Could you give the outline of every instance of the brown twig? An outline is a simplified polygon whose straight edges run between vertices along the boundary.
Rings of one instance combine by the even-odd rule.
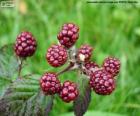
[[[61,75],[61,74],[70,70],[74,65],[73,61],[72,63],[71,61],[70,63],[66,68],[61,71],[57,73],[57,75]]]

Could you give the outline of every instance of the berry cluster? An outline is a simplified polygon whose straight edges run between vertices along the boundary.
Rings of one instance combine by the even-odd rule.
[[[19,34],[16,40],[15,47],[14,48],[17,55],[17,56],[24,57],[24,58],[27,57],[31,56],[35,53],[37,45],[36,41],[32,34],[29,32],[21,32],[23,33]]]
[[[73,100],[78,96],[78,92],[77,87],[75,83],[70,81],[65,81],[63,84],[63,85],[60,92],[60,97],[61,97],[63,101],[68,102],[72,101]]]
[[[90,79],[90,83],[91,89],[92,87],[94,91],[98,94],[104,95],[108,95],[108,94],[112,93],[115,88],[115,82],[112,75],[104,70],[99,70],[95,71],[95,72],[91,74]]]
[[[78,60],[81,61],[89,61],[90,58],[92,54],[93,48],[91,46],[87,45],[83,45],[79,48],[78,53]]]
[[[79,32],[78,34],[79,30],[78,26],[74,25],[76,24],[71,23],[67,23],[63,25],[62,28],[58,34],[57,37],[61,45],[66,46],[64,47],[69,48],[73,46],[77,40],[79,36]]]
[[[66,49],[64,49],[64,47],[60,45],[52,45],[48,50],[47,55],[46,53],[46,58],[49,64],[54,67],[58,67],[63,65],[63,63],[64,65],[67,60],[67,58],[68,58]]]
[[[59,92],[60,90],[61,85],[59,80],[58,79],[56,74],[54,73],[45,73],[40,80],[40,86],[42,87],[42,91],[47,95],[52,95]]]
[[[40,82],[40,86],[42,90],[45,95],[51,95],[58,94],[63,101],[65,102],[69,102],[74,101],[77,97],[79,93],[78,89],[77,84],[69,80],[65,81],[62,85],[58,78],[62,73],[71,70],[77,69],[81,71],[81,73],[86,75],[89,80],[89,84],[91,88],[95,92],[100,95],[108,95],[112,93],[115,89],[115,79],[117,79],[113,77],[117,76],[120,70],[120,63],[119,59],[113,57],[109,57],[105,59],[101,67],[95,62],[91,61],[92,52],[93,50],[92,46],[88,45],[87,44],[83,45],[78,49],[73,50],[74,46],[74,45],[78,39],[79,35],[79,27],[72,23],[67,23],[62,26],[57,36],[59,43],[60,44],[55,44],[48,48],[46,55],[46,59],[51,66],[55,67],[59,67],[65,64],[71,64],[62,71],[58,73],[52,72],[47,72],[41,77]],[[32,56],[34,53],[36,49],[36,41],[30,32],[22,32],[17,38],[15,46],[15,51],[17,56],[21,57],[25,57]]]
[[[115,91],[115,81],[114,77],[118,75],[120,68],[120,62],[117,58],[111,57],[109,57],[105,59],[101,68],[97,68],[96,64],[95,67],[95,68],[90,69],[90,72],[88,69],[88,74],[90,77],[90,87],[98,94],[103,95],[107,95],[112,93],[113,91],[114,89]]]

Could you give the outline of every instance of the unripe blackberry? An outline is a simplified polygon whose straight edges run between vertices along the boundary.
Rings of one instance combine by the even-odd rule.
[[[98,70],[91,74],[90,77],[90,86],[97,94],[102,95],[108,95],[112,93],[115,88],[115,82],[111,74],[107,72],[103,69],[99,70]]]
[[[74,82],[66,81],[62,84],[64,85],[61,87],[60,96],[63,101],[68,103],[69,102],[73,101],[77,98],[78,94],[78,91],[77,86]]]
[[[78,59],[81,61],[88,61],[90,58],[92,54],[93,48],[91,46],[87,45],[83,45],[79,48],[78,53]]]
[[[40,86],[42,90],[44,93],[44,94],[48,95],[52,95],[56,93],[59,93],[61,88],[61,85],[59,80],[58,79],[56,74],[54,73],[46,72],[48,73],[46,73],[41,77],[40,82]]]
[[[83,70],[85,74],[86,73],[87,75],[91,75],[89,74],[92,73],[95,69],[99,68],[98,64],[95,64],[97,63],[90,61],[88,61],[84,63],[84,68],[86,69]]]
[[[105,59],[103,63],[103,66],[105,70],[114,76],[115,76],[119,73],[120,69],[120,60],[116,58],[110,57],[109,57]]]
[[[66,46],[64,47],[69,48],[73,46],[77,40],[79,36],[79,27],[72,23],[67,23],[63,25],[61,30],[58,34],[57,37],[61,45]]]
[[[67,60],[68,57],[66,49],[64,49],[64,47],[60,45],[52,45],[48,50],[46,56],[46,58],[49,64],[54,67],[58,67],[64,65]]]
[[[98,64],[95,64],[97,63],[90,61],[88,61],[84,63],[85,68],[88,69],[95,68],[99,68]]]
[[[14,48],[16,55],[20,57],[27,57],[31,56],[35,53],[37,45],[36,41],[32,34],[29,32],[21,32],[23,33],[19,34],[16,40],[16,42]]]

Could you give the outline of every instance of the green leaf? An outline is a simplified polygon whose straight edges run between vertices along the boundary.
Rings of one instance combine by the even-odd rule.
[[[37,92],[35,91],[39,89],[39,81],[37,80],[32,80],[32,77],[29,78],[29,77],[26,78],[18,79],[15,81],[14,82],[14,86],[11,87],[16,90],[18,92],[25,92],[23,91],[30,92]]]
[[[0,95],[0,97],[3,96],[4,93],[9,84],[12,82],[12,78],[10,78],[15,76],[13,75],[15,75],[18,68],[18,63],[16,58],[14,54],[13,44],[10,44],[6,45],[1,48],[0,49],[0,92],[1,90]]]
[[[4,78],[8,77],[9,78],[13,77],[13,76],[17,70],[18,68],[18,62],[14,52],[13,44],[9,44],[4,46],[0,49],[0,77],[4,77]]]
[[[0,114],[5,115],[9,114],[11,116],[17,115],[20,116],[37,116],[41,115],[41,116],[45,114],[46,103],[47,104],[51,101],[47,101],[47,99],[49,96],[47,97],[44,95],[40,89],[39,84],[39,80],[40,76],[32,75],[34,77],[30,77],[22,78],[18,79],[11,84],[3,96],[0,100]]]
[[[76,98],[76,101],[75,99],[73,106],[74,104],[74,112],[76,116],[83,116],[87,110],[91,99],[91,90],[89,86],[89,81],[87,77],[84,77],[82,76],[79,81],[78,84],[79,82],[78,86],[79,84],[79,93],[80,91],[78,98]]]

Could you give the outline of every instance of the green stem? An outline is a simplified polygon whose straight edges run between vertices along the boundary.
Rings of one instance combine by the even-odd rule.
[[[22,69],[23,61],[25,59],[21,58],[18,60],[20,61],[18,69],[18,78],[20,78]]]

